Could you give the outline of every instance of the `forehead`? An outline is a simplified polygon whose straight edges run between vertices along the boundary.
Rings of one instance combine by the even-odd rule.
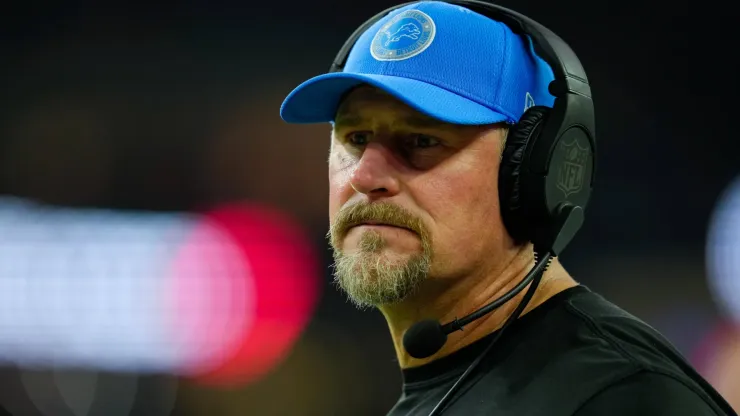
[[[338,109],[338,113],[350,111],[356,107],[359,103],[386,102],[393,103],[397,105],[407,107],[410,111],[411,109],[399,100],[389,93],[381,89],[368,85],[364,84],[353,88],[346,93],[342,98]]]
[[[452,127],[452,125],[435,119],[421,113],[382,90],[368,85],[363,85],[350,91],[341,101],[335,117],[335,124],[344,125],[354,125],[367,121],[368,119],[381,117],[388,118],[393,118],[396,122],[400,121],[407,125],[418,127],[428,127],[433,128]]]

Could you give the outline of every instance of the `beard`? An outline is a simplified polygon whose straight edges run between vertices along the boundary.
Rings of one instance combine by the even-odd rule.
[[[334,267],[334,281],[347,295],[350,300],[360,309],[397,303],[406,299],[417,291],[427,277],[432,261],[433,256],[429,234],[422,221],[400,207],[389,203],[360,203],[342,209],[337,215],[327,234],[333,249]],[[383,253],[386,243],[384,237],[376,231],[370,230],[363,232],[356,250],[349,254],[342,250],[342,242],[350,228],[366,221],[375,221],[408,229],[415,232],[421,240],[421,252],[391,257]]]

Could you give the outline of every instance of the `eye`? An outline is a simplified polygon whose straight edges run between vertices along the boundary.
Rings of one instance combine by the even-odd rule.
[[[353,145],[358,146],[362,146],[366,145],[369,141],[371,136],[370,132],[364,131],[359,131],[357,132],[353,132],[346,135],[346,140]]]
[[[435,137],[423,134],[415,134],[410,137],[407,143],[408,147],[419,148],[429,148],[437,146],[440,144],[440,141]]]

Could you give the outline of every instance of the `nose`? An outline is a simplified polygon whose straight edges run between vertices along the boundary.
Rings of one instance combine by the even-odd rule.
[[[392,161],[392,153],[387,147],[380,143],[372,142],[366,145],[360,160],[350,179],[350,183],[353,189],[372,198],[387,197],[393,196],[399,192],[400,186],[396,171],[393,166]]]

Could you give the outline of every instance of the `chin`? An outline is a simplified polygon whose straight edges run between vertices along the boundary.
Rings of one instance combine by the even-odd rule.
[[[378,252],[370,253],[364,253],[367,257],[372,259],[376,261],[380,261],[386,264],[403,264],[409,261],[413,258],[421,254],[422,253],[416,252],[400,252],[392,249],[384,248]]]

